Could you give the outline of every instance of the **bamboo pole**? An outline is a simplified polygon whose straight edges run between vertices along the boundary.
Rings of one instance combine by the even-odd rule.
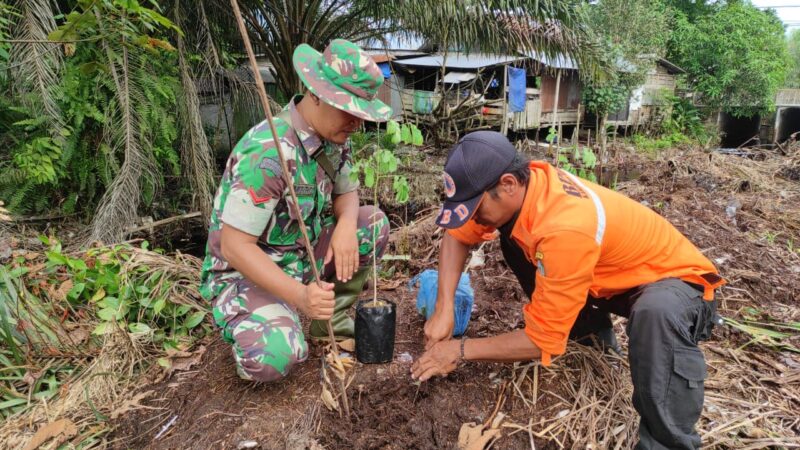
[[[284,178],[287,184],[292,202],[291,206],[298,221],[306,252],[311,264],[314,280],[319,286],[321,283],[321,276],[316,264],[313,247],[302,219],[302,214],[300,209],[291,174],[282,151],[281,141],[278,137],[269,103],[269,101],[246,28],[241,13],[237,0],[230,0],[241,36],[243,40],[253,72],[257,89],[276,147]],[[330,320],[325,320],[335,361],[339,359],[338,347]],[[345,411],[348,417],[350,416],[349,406],[344,381],[340,379],[341,391]]]

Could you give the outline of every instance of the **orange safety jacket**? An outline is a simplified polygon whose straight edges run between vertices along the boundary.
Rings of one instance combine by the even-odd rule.
[[[704,287],[704,300],[713,300],[714,289],[725,283],[711,262],[685,237],[665,219],[645,206],[614,191],[582,179],[545,162],[530,162],[531,176],[520,213],[510,236],[523,249],[528,260],[537,267],[534,291],[530,303],[523,308],[526,334],[541,351],[543,365],[549,365],[552,355],[562,354],[565,350],[569,333],[588,296],[608,298],[638,286],[668,278],[678,278]],[[460,228],[447,231],[466,246],[496,238],[498,234],[494,228],[482,226],[471,219]]]

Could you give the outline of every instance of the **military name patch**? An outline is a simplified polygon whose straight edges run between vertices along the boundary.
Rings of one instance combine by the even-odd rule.
[[[316,186],[308,184],[297,184],[293,187],[295,188],[295,193],[299,196],[310,196],[314,194],[316,190]]]

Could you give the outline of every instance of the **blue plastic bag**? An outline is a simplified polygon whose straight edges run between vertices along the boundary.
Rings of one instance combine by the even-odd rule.
[[[410,290],[419,285],[416,304],[417,311],[428,319],[434,312],[437,299],[438,279],[438,270],[427,269],[410,280],[408,286]],[[454,316],[454,325],[453,336],[458,336],[463,335],[467,328],[470,318],[474,297],[474,293],[471,287],[468,273],[462,273],[455,293]]]

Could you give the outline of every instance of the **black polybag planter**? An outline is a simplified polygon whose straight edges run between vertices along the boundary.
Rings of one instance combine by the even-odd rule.
[[[396,304],[390,301],[378,299],[384,305],[372,307],[367,305],[373,300],[362,300],[358,302],[356,307],[355,330],[356,357],[360,363],[384,363],[392,361],[395,340],[396,318]]]

